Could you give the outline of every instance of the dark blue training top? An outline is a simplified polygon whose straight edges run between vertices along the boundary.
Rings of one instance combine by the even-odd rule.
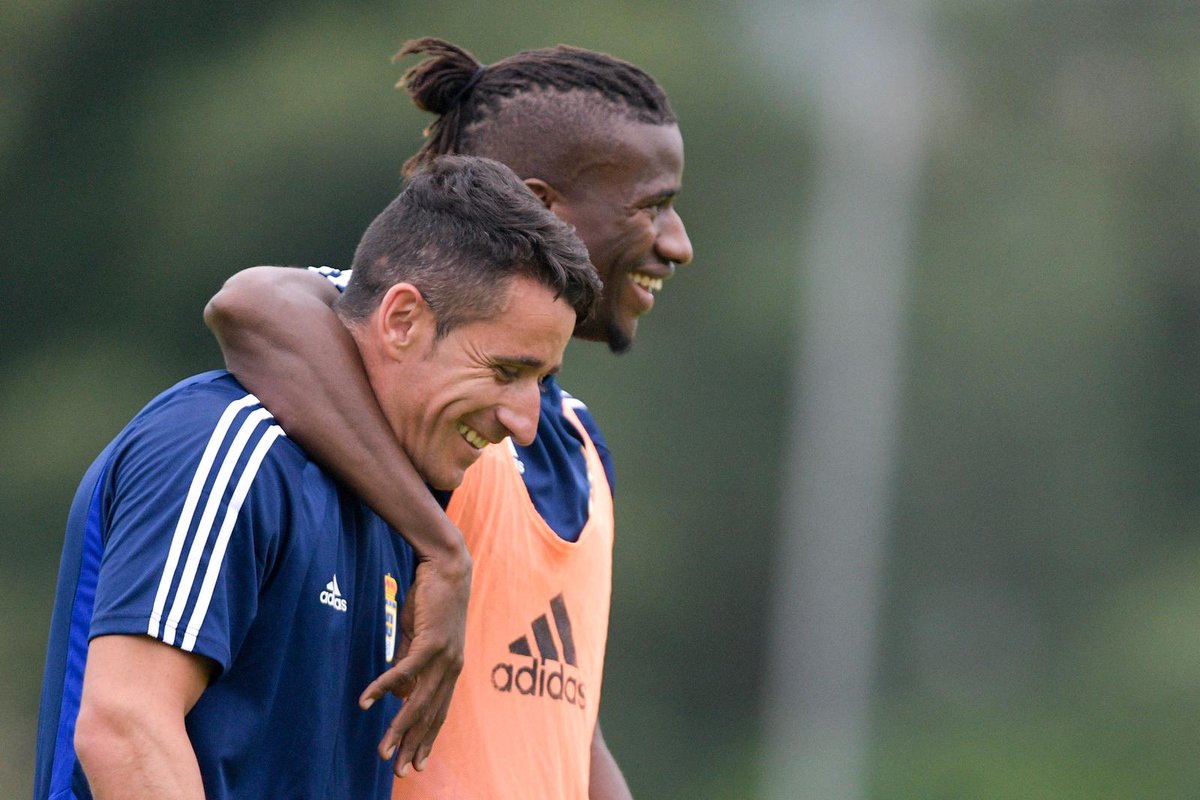
[[[376,747],[401,703],[389,694],[367,712],[359,711],[356,697],[387,668],[397,645],[397,611],[411,583],[415,564],[411,548],[376,515],[327,476],[285,437],[268,412],[226,372],[210,372],[185,380],[149,403],[101,454],[83,479],[69,516],[50,637],[39,720],[34,800],[91,797],[72,746],[88,640],[106,634],[146,635],[213,660],[220,672],[185,719],[209,798],[388,798],[392,782],[390,765],[377,758]],[[129,680],[152,682],[154,675],[138,675]]]

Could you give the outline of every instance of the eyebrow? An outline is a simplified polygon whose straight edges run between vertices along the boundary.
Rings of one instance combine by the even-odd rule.
[[[496,363],[519,366],[540,371],[546,369],[548,365],[540,359],[530,356],[516,355],[518,356],[509,356],[500,355],[492,357]],[[560,370],[561,364],[552,365],[548,370],[548,374],[555,374]]]
[[[675,187],[673,188],[665,189],[647,196],[643,202],[652,203],[656,203],[673,199],[679,195],[682,187]]]

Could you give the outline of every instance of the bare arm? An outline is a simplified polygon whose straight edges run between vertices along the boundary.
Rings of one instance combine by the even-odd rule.
[[[598,721],[592,739],[589,790],[589,800],[632,800],[631,793],[620,769],[604,741]]]
[[[296,268],[254,267],[232,276],[205,309],[205,320],[221,345],[228,369],[269,408],[287,434],[406,537],[418,557],[417,577],[405,602],[404,631],[407,646],[395,666],[365,689],[360,704],[366,707],[388,690],[405,696],[406,703],[379,747],[381,755],[398,749],[396,771],[422,765],[441,726],[461,666],[471,566],[462,536],[437,504],[394,437],[374,397],[352,338],[330,307],[338,292],[324,277]]]
[[[209,682],[212,671],[211,662],[148,637],[115,635],[98,637],[90,643],[75,737],[76,752],[97,800],[137,800],[163,797],[203,800],[204,792],[196,757],[184,725],[184,719]]]

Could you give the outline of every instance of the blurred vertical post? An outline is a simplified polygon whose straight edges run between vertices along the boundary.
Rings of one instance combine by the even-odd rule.
[[[875,681],[877,634],[903,346],[908,266],[913,238],[928,80],[926,10],[923,0],[797,3],[793,0],[760,0],[758,24],[787,93],[816,112],[816,171],[801,267],[806,277],[801,294],[802,341],[793,376],[788,458],[785,463],[782,542],[777,565],[765,710],[765,798],[794,800],[855,800],[866,796],[870,703]]]

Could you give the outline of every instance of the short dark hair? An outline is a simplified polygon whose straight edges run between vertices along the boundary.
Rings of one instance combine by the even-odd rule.
[[[432,160],[412,175],[406,187],[368,227],[356,249],[351,280],[335,307],[346,324],[360,323],[374,312],[385,293],[398,282],[413,283],[436,315],[439,338],[458,326],[498,314],[507,293],[501,290],[515,275],[529,277],[549,288],[573,307],[580,322],[590,315],[602,285],[589,260],[587,250],[571,228],[549,211],[509,168],[493,160],[468,156],[444,156]]]
[[[394,59],[424,53],[427,57],[405,72],[397,86],[406,90],[419,108],[438,116],[425,130],[426,142],[403,166],[406,173],[440,154],[467,153],[500,159],[524,177],[547,177],[529,173],[548,165],[537,160],[538,153],[554,155],[565,151],[546,138],[578,135],[577,131],[594,127],[598,117],[614,116],[636,122],[659,125],[678,123],[665,93],[652,77],[636,66],[608,54],[564,45],[524,51],[486,66],[465,49],[439,38],[427,37],[406,42]]]

